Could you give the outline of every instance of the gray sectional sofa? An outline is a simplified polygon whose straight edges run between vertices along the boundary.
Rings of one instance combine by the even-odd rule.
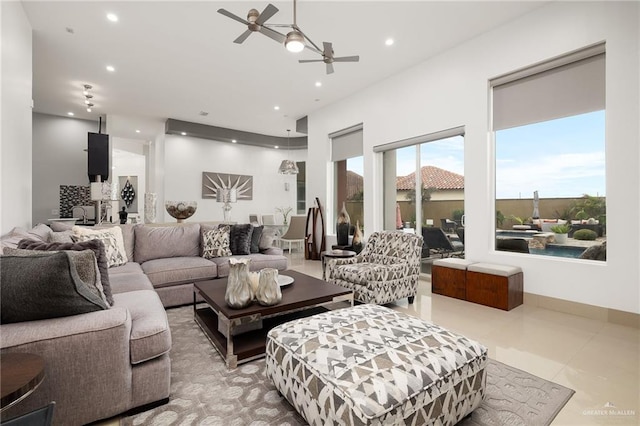
[[[110,309],[65,317],[5,324],[1,325],[1,353],[19,352],[40,354],[45,360],[45,378],[42,384],[27,398],[2,413],[2,420],[42,407],[52,401],[56,402],[54,425],[80,425],[111,417],[146,405],[162,402],[170,396],[171,366],[170,362],[171,338],[165,308],[193,302],[193,282],[228,276],[230,257],[209,259],[200,257],[201,232],[209,226],[195,223],[182,226],[159,227],[142,225],[120,225],[127,256],[126,264],[108,269],[114,304]],[[39,225],[30,231],[16,230],[2,238],[2,245],[10,247],[23,237],[46,242],[64,239],[63,232],[53,232],[45,225]],[[288,268],[287,259],[278,248],[272,247],[250,255],[252,270],[273,267],[282,270]]]

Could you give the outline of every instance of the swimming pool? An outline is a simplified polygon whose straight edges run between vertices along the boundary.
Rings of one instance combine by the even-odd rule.
[[[529,248],[531,254],[536,254],[541,255],[562,257],[569,258],[579,258],[580,256],[586,249],[585,247],[565,246],[562,245],[548,244],[545,249]]]

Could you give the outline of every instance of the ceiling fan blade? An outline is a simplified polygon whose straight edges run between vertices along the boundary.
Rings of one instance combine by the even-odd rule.
[[[358,62],[359,60],[359,56],[349,56],[347,57],[341,57],[333,58],[334,62]]]
[[[218,9],[218,11],[217,12],[228,17],[246,25],[249,25],[249,22],[242,18],[241,18],[234,14],[224,9]]]
[[[327,63],[326,66],[326,72],[327,74],[331,74],[335,71],[334,70],[333,64],[329,63]]]
[[[239,36],[239,37],[234,40],[234,43],[240,44],[244,42],[252,32],[251,30],[246,30],[246,31]]]
[[[326,57],[333,57],[333,52],[332,43],[330,42],[323,42],[323,55]]]
[[[262,26],[259,31],[261,33],[282,44],[285,42],[286,36],[276,31],[266,27]]]
[[[299,63],[309,63],[320,62],[324,62],[324,60],[322,59],[319,59],[315,60],[299,60]]]
[[[270,18],[276,13],[280,10],[277,8],[272,4],[268,4],[259,16],[256,22],[258,25],[262,25]]]

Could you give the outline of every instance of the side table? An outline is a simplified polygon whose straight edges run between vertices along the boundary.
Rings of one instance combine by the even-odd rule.
[[[333,249],[335,250],[325,251],[321,253],[322,269],[322,277],[323,281],[326,280],[325,276],[326,262],[325,258],[350,258],[356,256],[356,252],[354,251],[347,250]]]
[[[44,359],[39,355],[27,353],[5,353],[0,356],[0,380],[1,396],[0,411],[3,411],[17,403],[32,393],[42,382],[45,376],[44,369]]]

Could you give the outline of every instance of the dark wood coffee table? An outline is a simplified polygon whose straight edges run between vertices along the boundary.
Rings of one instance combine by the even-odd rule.
[[[282,301],[274,306],[263,307],[256,302],[244,309],[232,309],[226,303],[224,297],[227,282],[226,278],[194,283],[194,319],[224,359],[228,368],[235,368],[239,364],[265,356],[266,338],[267,333],[271,328],[291,320],[312,315],[337,307],[353,306],[353,291],[295,271],[282,271],[281,275],[294,277],[294,283],[282,288]],[[197,294],[205,300],[207,306],[198,307],[196,303]]]
[[[32,393],[42,382],[45,376],[44,359],[39,355],[27,353],[5,353],[0,356],[0,370],[1,398],[0,411],[3,411],[16,404]]]

